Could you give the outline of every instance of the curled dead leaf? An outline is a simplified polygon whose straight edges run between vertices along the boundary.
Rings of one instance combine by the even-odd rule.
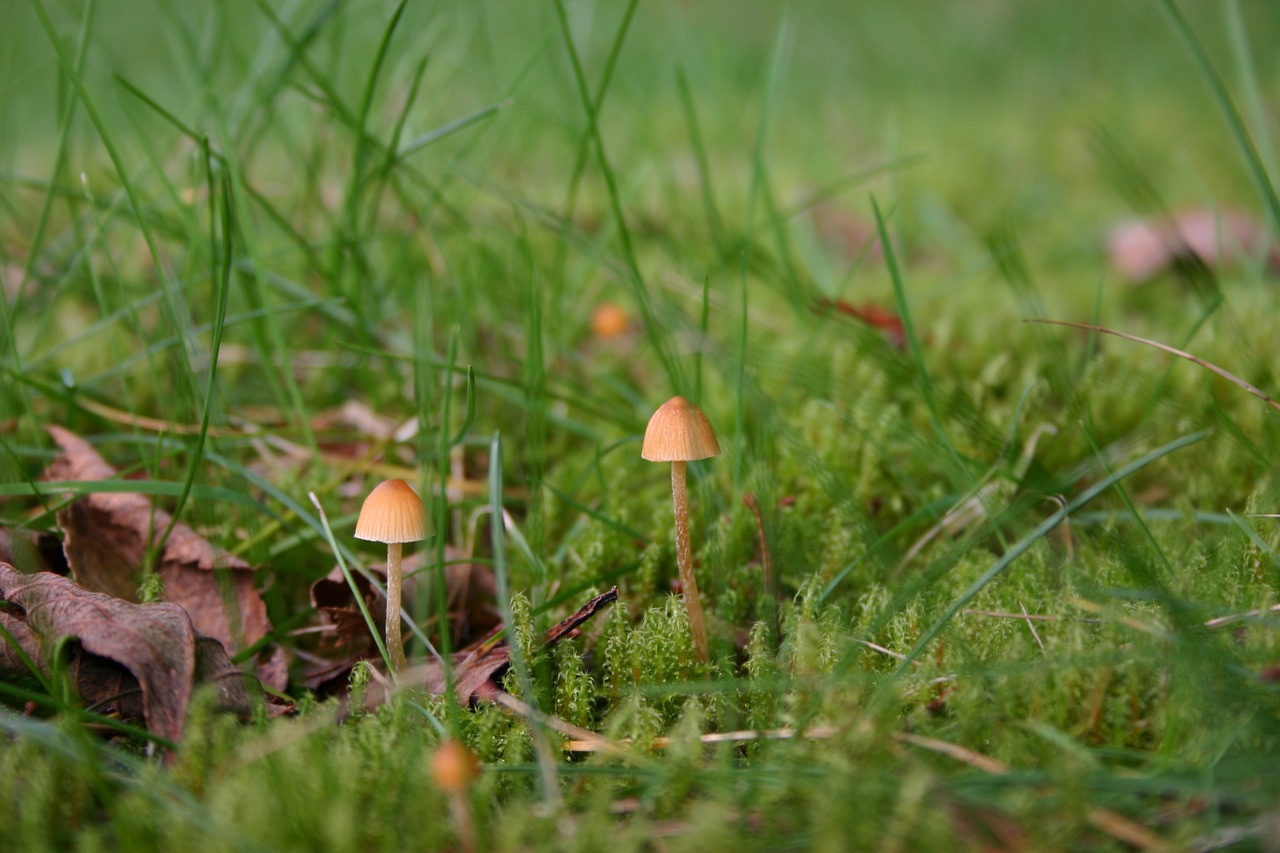
[[[47,674],[49,655],[64,638],[77,641],[67,669],[84,702],[99,711],[113,710],[126,719],[142,718],[149,731],[175,742],[181,739],[191,693],[197,683],[211,683],[216,687],[219,707],[245,715],[251,709],[241,673],[234,667],[219,641],[197,634],[186,610],[172,603],[134,604],[102,593],[87,591],[66,578],[47,572],[25,575],[6,563],[0,563],[0,597],[12,607],[0,611],[0,621],[33,663]],[[0,653],[0,675],[27,674],[26,665],[7,642],[5,652]]]
[[[327,576],[313,583],[311,589],[311,604],[321,616],[321,637],[331,641],[334,647],[347,652],[345,659],[319,661],[311,666],[303,679],[308,687],[326,692],[347,676],[355,662],[374,656],[374,642],[363,616],[341,571],[336,566]],[[480,564],[452,561],[464,559],[459,551],[448,546],[445,557],[453,564],[444,567],[451,635],[455,647],[463,646],[475,638],[484,635],[500,623],[500,615],[496,603],[496,583],[490,568]],[[407,577],[404,589],[404,600],[413,601],[417,584],[435,582],[427,573],[416,574],[426,566],[430,555],[420,551],[403,561]],[[353,573],[353,578],[375,624],[381,626],[385,619],[385,599],[362,573]],[[369,570],[379,582],[385,583],[385,568],[373,565]]]
[[[254,584],[254,568],[247,562],[216,547],[181,521],[174,526],[155,568],[164,585],[166,599],[186,609],[196,630],[221,642],[228,655],[257,643],[272,630],[265,605]],[[66,537],[63,546],[72,577],[83,587],[129,601],[135,600],[139,573],[149,546],[169,524],[172,516],[155,506],[146,496],[134,493],[92,493],[58,511],[57,520]],[[83,439],[62,427],[48,426],[47,430],[63,451],[43,474],[45,481],[81,481],[113,479],[119,473]],[[259,678],[269,687],[281,691],[287,683],[287,666],[281,648],[271,645],[259,656]]]

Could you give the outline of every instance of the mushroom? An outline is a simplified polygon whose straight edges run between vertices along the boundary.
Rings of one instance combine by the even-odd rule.
[[[693,569],[689,533],[688,503],[686,485],[686,462],[717,456],[720,450],[713,428],[704,413],[682,396],[676,396],[664,403],[652,416],[647,426],[641,452],[642,458],[651,461],[670,461],[672,465],[672,484],[678,569],[690,620],[694,648],[699,660],[705,662],[709,660],[709,654],[705,623]]]
[[[402,480],[394,479],[381,483],[372,490],[363,503],[354,534],[357,539],[386,543],[388,551],[387,566],[387,591],[385,633],[392,671],[400,672],[407,666],[401,636],[402,543],[419,541],[426,538],[430,531],[422,502],[414,490]]]
[[[475,849],[475,832],[468,792],[480,769],[478,759],[460,741],[451,738],[442,742],[431,758],[431,773],[436,786],[448,796],[451,814],[458,837],[459,849],[465,853],[472,853]]]

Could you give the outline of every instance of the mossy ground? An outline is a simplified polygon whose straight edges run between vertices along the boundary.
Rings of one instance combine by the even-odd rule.
[[[238,723],[197,700],[184,742],[167,765],[134,742],[106,743],[73,721],[0,715],[0,829],[16,850],[435,850],[456,844],[446,802],[428,772],[443,720],[486,764],[470,798],[485,849],[1058,849],[1279,844],[1280,636],[1273,613],[1206,628],[1210,619],[1274,607],[1280,571],[1274,473],[1280,422],[1266,404],[1199,367],[1126,341],[1020,321],[1031,316],[1095,322],[1183,347],[1275,393],[1280,355],[1273,342],[1276,289],[1260,254],[1210,279],[1173,272],[1134,288],[1107,269],[1101,238],[1110,222],[1167,205],[1263,210],[1228,123],[1159,3],[802,5],[642,3],[496,4],[409,5],[380,55],[394,6],[297,4],[278,27],[264,2],[143,8],[125,29],[118,9],[43,3],[85,88],[78,95],[31,6],[10,12],[0,52],[0,246],[6,302],[0,474],[8,484],[35,477],[50,454],[42,423],[77,428],[120,467],[237,490],[260,506],[194,499],[182,516],[216,543],[255,561],[275,624],[292,626],[333,559],[305,496],[316,491],[344,543],[375,464],[415,476],[455,545],[489,505],[488,469],[500,447],[507,507],[528,553],[510,536],[503,562],[533,695],[513,672],[505,686],[546,713],[628,745],[621,751],[562,753],[563,738],[491,704],[464,710],[412,692],[340,721],[335,705],[301,696],[297,718]],[[640,460],[638,439],[650,410],[676,392],[695,398],[719,429],[724,456],[690,466],[695,553],[713,638],[711,664],[695,663],[677,595],[667,468]],[[1273,163],[1280,18],[1264,4],[1194,5],[1189,20],[1236,98],[1265,163]],[[312,431],[315,415],[350,400],[424,428],[406,441],[372,443],[351,430]],[[618,584],[620,604],[548,654],[531,639],[594,593]],[[918,350],[817,305],[824,299],[907,308]],[[232,212],[228,313],[216,377],[207,358],[222,268],[223,200]],[[190,432],[128,425],[132,415],[199,425],[212,378],[211,433],[199,455]],[[617,340],[592,336],[591,311],[606,300],[626,307],[633,330]],[[463,425],[461,493],[445,507],[441,448]],[[886,259],[839,234],[874,235],[877,207],[892,241],[903,302]],[[703,744],[699,735],[751,729],[821,735]],[[29,501],[7,498],[5,523],[53,529]],[[400,158],[387,155],[466,115],[474,122]],[[216,156],[134,95],[122,79],[209,140]],[[1037,527],[1099,483],[1108,487],[1048,533]],[[448,365],[475,367],[474,418],[464,424],[465,385]],[[742,497],[755,495],[776,587],[766,589],[758,521]],[[1159,448],[1152,461],[1120,480],[1114,472]],[[110,138],[133,196],[104,152]],[[494,557],[481,518],[479,557]]]

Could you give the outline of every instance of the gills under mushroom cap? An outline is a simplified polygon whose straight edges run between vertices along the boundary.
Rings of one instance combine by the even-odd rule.
[[[429,534],[428,523],[425,517],[423,503],[413,489],[402,480],[394,479],[383,482],[373,489],[364,501],[356,526],[354,536],[359,539],[387,543],[402,543],[422,540]]]
[[[721,453],[713,428],[704,413],[682,396],[676,396],[664,403],[652,416],[646,429],[641,454],[642,458],[651,461],[690,461],[712,457]]]

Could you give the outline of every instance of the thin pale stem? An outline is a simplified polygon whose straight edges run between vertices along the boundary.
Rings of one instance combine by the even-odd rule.
[[[686,461],[673,461],[672,466],[672,481],[677,557],[680,578],[690,621],[694,649],[699,661],[706,662],[710,659],[704,616],[693,568],[689,529],[689,515],[686,482]]]
[[[407,667],[401,635],[402,578],[402,543],[388,543],[386,621],[385,630],[389,655],[393,672],[403,672]]]
[[[460,853],[475,853],[476,848],[475,829],[469,798],[465,791],[455,791],[450,793],[450,808],[455,829],[458,839]]]

